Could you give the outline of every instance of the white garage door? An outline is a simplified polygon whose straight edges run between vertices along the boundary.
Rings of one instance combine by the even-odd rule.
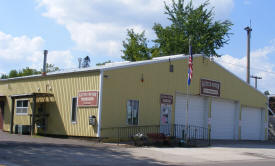
[[[212,102],[211,121],[211,138],[214,139],[234,139],[236,122],[237,117],[236,110],[236,106],[235,102],[227,100],[215,99],[214,98]]]
[[[241,138],[244,140],[260,140],[263,138],[261,132],[262,134],[262,129],[263,125],[262,120],[262,110],[260,109],[248,107],[243,107],[242,110],[242,123],[241,134]]]
[[[207,108],[207,101],[204,97],[196,96],[189,96],[189,101],[188,124],[191,125],[203,127],[206,127],[207,117],[208,113],[206,109]],[[187,97],[184,95],[177,94],[176,98],[175,109],[175,123],[185,125],[186,115],[185,117],[186,111]]]

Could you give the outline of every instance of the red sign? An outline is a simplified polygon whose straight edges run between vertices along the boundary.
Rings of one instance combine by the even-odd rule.
[[[220,82],[219,82],[205,79],[201,79],[201,93],[200,93],[201,95],[214,96],[219,97],[220,95]]]
[[[78,95],[78,107],[89,107],[96,106],[94,107],[98,106],[98,91],[85,91],[83,92],[79,92]]]
[[[160,97],[160,103],[163,104],[172,104],[173,102],[173,97],[174,96],[170,95],[161,94]]]

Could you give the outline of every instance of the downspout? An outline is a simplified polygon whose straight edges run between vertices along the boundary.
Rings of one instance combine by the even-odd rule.
[[[103,76],[104,71],[102,70],[100,70],[100,76],[99,80],[100,78],[99,82],[100,80],[99,85],[99,101],[97,121],[98,126],[97,131],[97,137],[101,137],[101,120],[102,104],[102,96],[103,92],[102,94],[103,86],[103,82],[104,74]]]

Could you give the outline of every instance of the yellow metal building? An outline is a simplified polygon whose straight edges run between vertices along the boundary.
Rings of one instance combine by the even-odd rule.
[[[174,55],[145,61],[112,63],[97,67],[52,73],[48,73],[45,77],[40,75],[9,79],[0,81],[0,101],[3,105],[3,131],[15,131],[18,125],[31,125],[33,110],[35,102],[35,114],[41,112],[45,118],[43,129],[35,122],[35,132],[43,134],[94,137],[106,137],[111,135],[107,128],[127,126],[159,125],[163,123],[175,124],[186,124],[186,120],[190,124],[210,128],[213,139],[235,139],[262,140],[267,139],[267,97],[260,92],[231,73],[218,64],[201,55],[194,55],[193,68],[193,76],[191,86],[187,87],[188,56],[180,55]],[[98,102],[96,106],[77,107],[76,102],[79,92],[98,91]],[[172,98],[170,105],[166,114],[161,111],[162,107],[160,99],[161,94]],[[203,89],[206,84],[216,86],[217,89]],[[188,115],[186,111],[187,99],[190,103]],[[91,118],[96,119],[96,124],[91,125]],[[12,112],[14,106],[14,116]]]

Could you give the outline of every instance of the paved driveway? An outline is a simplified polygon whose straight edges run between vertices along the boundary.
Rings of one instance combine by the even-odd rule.
[[[85,166],[96,165],[168,165],[248,165],[259,165],[263,166],[268,165],[275,166],[275,145],[268,143],[252,143],[248,142],[242,143],[226,143],[222,142],[215,144],[211,147],[201,148],[136,148],[124,146],[122,145],[118,146],[114,144],[105,144],[88,141],[71,139],[60,139],[44,137],[34,137],[18,135],[11,135],[7,133],[0,132],[0,165],[21,166],[38,166],[51,165],[49,166],[61,165],[68,166],[81,165]]]

